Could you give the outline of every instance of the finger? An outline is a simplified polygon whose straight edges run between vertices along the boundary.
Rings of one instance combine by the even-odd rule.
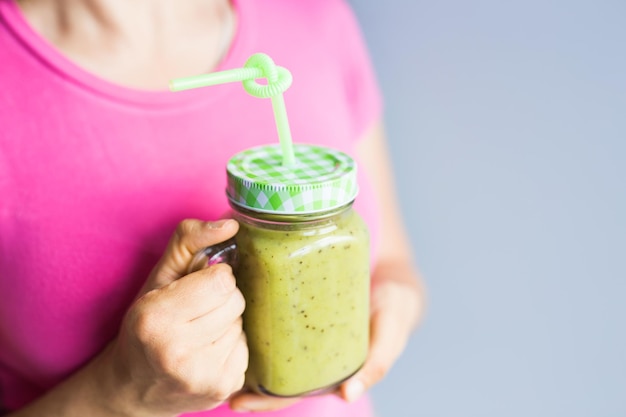
[[[236,385],[230,392],[237,392],[241,390],[245,381],[245,373],[248,367],[249,357],[249,352],[245,333],[241,332],[239,336],[225,361],[223,368],[223,374],[230,375],[240,375],[239,381],[236,381]]]
[[[189,392],[207,395],[220,399],[220,402],[225,401],[234,393],[240,390],[243,385],[247,363],[247,347],[244,334],[240,326],[233,325],[228,330],[214,345],[197,349],[186,344],[173,351],[183,353],[177,357],[170,357],[169,362],[174,364],[170,368],[179,380],[186,386],[190,386]],[[237,363],[231,363],[231,357]]]
[[[206,345],[203,350],[213,357],[212,365],[215,370],[221,373],[224,373],[214,364],[219,364],[223,367],[228,361],[231,354],[235,348],[243,342],[245,342],[245,336],[241,327],[241,323],[237,323],[228,327],[218,338],[213,340],[210,344]]]
[[[292,398],[283,398],[271,397],[249,392],[241,392],[234,395],[230,400],[230,406],[232,410],[240,412],[262,412],[279,410],[293,405],[302,399],[298,397]]]
[[[195,358],[197,362],[193,368],[203,380],[209,382],[205,390],[210,391],[212,386],[220,387],[218,397],[225,401],[234,393],[240,391],[245,381],[245,373],[248,363],[248,351],[245,336],[240,327],[235,326],[231,326],[231,328],[212,346],[199,351]]]
[[[215,335],[215,339],[208,342],[212,342],[221,336],[229,325],[230,326],[234,323],[241,323],[241,319],[245,306],[245,299],[239,290],[234,290],[228,297],[224,303],[219,307],[199,317],[195,318],[189,322],[193,332],[212,335]]]
[[[176,322],[190,322],[223,307],[229,303],[233,303],[232,310],[241,310],[244,306],[237,306],[238,300],[236,284],[231,267],[226,264],[217,264],[185,276],[155,291],[158,298],[157,302],[161,303],[162,309],[168,313]]]
[[[199,326],[197,320],[190,322],[180,334],[180,338],[185,341],[186,345],[196,350],[204,351],[208,349],[215,349],[217,344],[221,347],[227,346],[223,339],[228,333],[231,333],[233,328],[238,328],[240,333],[243,333],[242,326],[242,318],[238,317],[230,321],[210,322],[208,321]],[[212,315],[207,315],[206,318]]]
[[[189,264],[197,252],[206,247],[218,244],[234,236],[238,229],[238,223],[231,219],[227,219],[214,222],[204,222],[193,219],[187,219],[180,223],[170,240],[163,256],[155,268],[145,289],[145,293],[152,289],[162,287],[185,275]]]

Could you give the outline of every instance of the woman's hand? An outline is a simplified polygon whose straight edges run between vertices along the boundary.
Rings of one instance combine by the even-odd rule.
[[[248,361],[248,352],[242,327],[241,315],[244,309],[245,301],[237,288],[230,266],[220,264],[186,275],[187,268],[194,254],[202,248],[219,243],[233,236],[237,230],[237,223],[231,220],[214,223],[186,220],[180,224],[169,244],[167,251],[148,279],[141,294],[125,316],[119,335],[107,353],[120,394],[114,402],[121,414],[155,416],[174,416],[184,412],[210,409],[219,405],[233,393],[241,389]]]

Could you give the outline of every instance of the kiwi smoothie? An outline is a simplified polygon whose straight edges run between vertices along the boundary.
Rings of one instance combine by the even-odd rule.
[[[262,222],[236,215],[240,223],[240,230],[236,237],[239,260],[235,272],[237,283],[246,300],[246,307],[243,318],[250,352],[249,368],[246,377],[248,387],[263,393],[281,396],[298,396],[331,389],[358,370],[364,362],[367,354],[369,335],[369,248],[368,231],[360,216],[348,206],[332,216],[302,223]]]

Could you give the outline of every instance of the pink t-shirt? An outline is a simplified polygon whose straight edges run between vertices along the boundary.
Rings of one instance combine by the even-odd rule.
[[[164,249],[177,223],[185,218],[216,219],[227,209],[224,167],[229,157],[245,148],[277,141],[270,101],[250,97],[238,83],[178,93],[137,91],[106,82],[68,60],[30,27],[13,0],[0,0],[0,405],[10,410],[26,405],[85,364],[115,336],[124,313]],[[234,2],[238,20],[236,36],[219,69],[241,67],[252,53],[264,52],[293,73],[294,83],[285,95],[294,141],[332,146],[352,154],[360,136],[380,117],[381,100],[369,60],[353,14],[343,0],[238,0]],[[367,398],[349,406],[332,395],[305,400],[271,416],[369,416],[371,412]],[[377,213],[372,192],[361,169],[359,195],[355,207],[368,222],[376,243]],[[224,406],[198,415],[217,417],[237,415]]]

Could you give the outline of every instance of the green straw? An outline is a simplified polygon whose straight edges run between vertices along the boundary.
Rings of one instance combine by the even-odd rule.
[[[196,76],[172,80],[169,85],[171,91],[179,91],[234,82],[242,82],[245,90],[253,96],[261,98],[271,98],[275,121],[283,157],[282,166],[292,166],[295,162],[292,139],[283,94],[292,83],[291,73],[285,68],[276,66],[273,61],[268,55],[259,53],[253,55],[248,59],[243,68],[238,68]],[[260,78],[267,78],[267,85],[262,85],[255,81]]]

